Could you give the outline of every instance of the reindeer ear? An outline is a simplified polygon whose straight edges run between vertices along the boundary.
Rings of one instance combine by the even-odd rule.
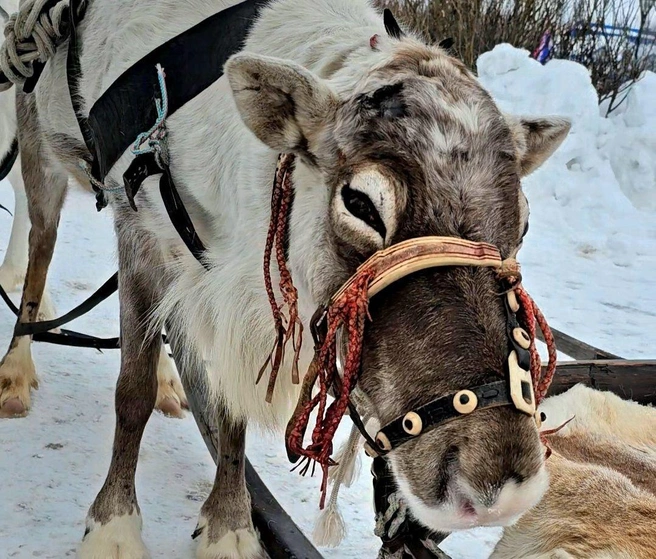
[[[405,36],[405,34],[399,25],[393,14],[390,10],[386,8],[383,13],[384,18],[384,22],[385,28],[389,36],[395,39],[400,39]]]
[[[248,128],[263,142],[273,149],[283,152],[291,152],[308,155],[315,140],[335,113],[338,103],[337,97],[324,81],[301,66],[288,61],[257,55],[243,53],[232,56],[226,64],[225,70],[240,116]]]
[[[571,121],[565,118],[555,117],[534,118],[528,117],[517,117],[512,116],[506,117],[511,127],[517,148],[521,171],[521,176],[526,176],[538,168],[553,154],[565,139],[571,127]]]

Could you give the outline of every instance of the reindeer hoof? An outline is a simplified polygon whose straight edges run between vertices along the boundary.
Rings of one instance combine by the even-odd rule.
[[[157,371],[158,387],[156,406],[157,409],[167,416],[180,419],[184,418],[185,414],[183,410],[188,409],[187,399],[179,377],[172,360],[168,356],[165,352],[161,352]]]
[[[77,552],[77,559],[150,559],[150,555],[141,537],[141,517],[136,514],[121,516],[116,516],[110,519],[105,525],[87,518],[87,525],[84,538]]]
[[[7,400],[0,408],[0,418],[12,418],[25,417],[27,414],[27,407],[21,401],[18,397],[14,397]]]
[[[265,553],[260,544],[257,534],[253,531],[249,529],[240,529],[233,531],[229,531],[220,539],[216,543],[211,543],[204,532],[197,551],[197,559],[264,559],[268,557]]]
[[[183,410],[183,407],[179,401],[175,398],[166,396],[165,398],[158,402],[157,409],[166,416],[173,418],[181,419],[185,417],[185,414]]]

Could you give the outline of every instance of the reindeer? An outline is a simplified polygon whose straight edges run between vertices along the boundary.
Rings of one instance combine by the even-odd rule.
[[[548,438],[554,453],[546,462],[551,484],[542,501],[511,527],[506,528],[490,559],[650,559],[656,556],[656,409],[623,400],[613,394],[578,385],[565,393],[545,400],[541,408],[546,415],[545,429],[557,427],[569,419],[574,418],[563,430]]]
[[[4,259],[0,268],[0,283],[7,293],[24,284],[28,268],[28,239],[30,234],[30,216],[36,219],[37,226],[32,233],[40,240],[29,242],[30,247],[37,248],[41,243],[54,246],[59,215],[63,197],[55,201],[52,208],[48,206],[50,199],[30,190],[31,198],[27,197],[19,157],[14,164],[8,176],[14,192],[15,202],[11,233]],[[25,416],[31,406],[30,389],[38,387],[38,381],[30,352],[30,339],[26,337],[12,341],[17,350],[6,364],[4,360],[0,366],[0,418],[12,418]],[[157,379],[158,389],[156,408],[169,417],[183,418],[188,404],[175,366],[163,348],[159,358]],[[15,94],[8,92],[0,96],[0,154],[9,153],[17,136]],[[56,315],[55,307],[46,289],[42,286],[40,295],[35,298],[38,303],[37,309],[26,314],[24,304],[20,321],[42,321],[54,319]],[[30,291],[46,280],[50,258],[47,248],[41,260],[41,252],[30,257],[33,268],[29,277]],[[1,0],[0,7],[9,14],[18,10],[18,2],[14,0]],[[78,185],[90,192],[91,188],[86,178],[77,172]]]
[[[297,286],[300,319],[308,332],[312,313],[375,251],[418,236],[439,235],[493,243],[504,258],[516,255],[525,232],[529,210],[519,182],[554,153],[569,131],[569,121],[556,117],[526,118],[503,114],[467,68],[444,50],[407,33],[387,34],[382,17],[366,0],[275,0],[261,11],[242,52],[229,59],[223,77],[167,119],[171,172],[204,246],[206,270],[185,248],[164,210],[154,178],[146,179],[136,199],[138,212],[133,211],[123,193],[110,193],[118,245],[121,336],[121,370],[116,392],[116,425],[112,460],[106,480],[90,509],[79,558],[148,558],[134,481],[141,437],[156,400],[156,366],[162,343],[157,334],[165,321],[172,339],[183,339],[187,358],[206,367],[201,380],[219,406],[220,446],[216,482],[199,515],[197,556],[204,559],[264,557],[253,526],[244,475],[244,445],[248,422],[275,429],[287,420],[298,391],[291,378],[291,359],[285,360],[270,404],[266,402],[267,386],[255,381],[270,352],[275,330],[262,276],[262,261],[271,209],[271,185],[280,152],[295,154],[293,205],[288,235],[288,265]],[[499,380],[508,359],[506,311],[493,270],[464,267],[424,270],[397,282],[371,300],[358,386],[372,415],[383,425],[409,409],[465,386]],[[534,418],[504,407],[478,411],[433,431],[389,454],[395,477],[414,516],[432,530],[447,531],[481,525],[507,525],[539,501],[548,485],[543,452]],[[68,95],[64,71],[65,47],[48,64],[33,95],[18,94],[19,139],[28,198],[48,198],[48,213],[33,221],[32,263],[49,261],[53,234],[68,174],[79,176],[78,158],[88,159]],[[90,4],[79,33],[82,44],[80,97],[86,111],[124,70],[158,45],[232,3],[218,0],[98,0]],[[23,320],[32,320],[43,290],[43,265],[27,275]],[[27,341],[13,340],[0,375],[26,368]],[[105,186],[115,187],[133,158],[129,149],[111,171]],[[312,353],[306,342],[300,354],[300,370],[307,370]]]

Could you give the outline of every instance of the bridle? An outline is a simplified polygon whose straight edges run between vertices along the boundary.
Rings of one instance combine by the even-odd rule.
[[[505,406],[513,406],[519,411],[535,417],[536,405],[530,369],[530,339],[528,333],[520,326],[513,308],[519,310],[515,293],[512,289],[505,294],[505,304],[510,345],[506,380],[465,388],[451,394],[436,399],[397,418],[386,425],[372,438],[360,420],[355,405],[349,402],[349,414],[367,441],[366,450],[370,456],[384,456],[401,445],[422,435],[448,422],[482,409]],[[315,351],[319,351],[324,342],[329,308],[345,297],[350,288],[365,271],[374,271],[367,292],[369,299],[397,281],[413,273],[430,268],[453,266],[489,267],[498,270],[502,268],[503,262],[497,249],[490,244],[473,242],[451,237],[419,237],[402,242],[377,252],[359,267],[358,271],[344,284],[325,306],[318,309],[311,324],[315,347]]]
[[[509,406],[522,414],[534,417],[539,425],[536,407],[545,396],[555,369],[555,346],[546,321],[522,286],[519,266],[514,259],[503,260],[497,248],[490,244],[449,237],[418,237],[396,244],[377,252],[362,264],[325,305],[317,309],[310,323],[314,342],[314,357],[303,380],[300,397],[286,431],[287,452],[292,463],[302,458],[307,462],[301,473],[307,472],[312,461],[320,464],[323,470],[321,509],[324,505],[329,467],[336,464],[331,458],[333,436],[343,416],[348,413],[366,441],[365,449],[373,457],[383,457],[404,444],[447,423],[481,410]],[[408,411],[384,426],[372,437],[367,430],[350,396],[356,388],[360,370],[363,335],[370,299],[400,279],[422,270],[449,266],[478,267],[494,269],[500,284],[507,316],[508,356],[504,380],[476,386],[463,386],[460,390]],[[277,326],[277,340],[267,364],[271,364],[270,391],[281,363],[287,339],[293,339],[296,354],[292,370],[296,370],[301,341],[295,289],[284,256],[291,196],[294,155],[280,155],[272,198],[272,221],[265,254],[265,280]],[[544,333],[549,349],[549,363],[544,374],[535,344],[536,320]],[[280,287],[284,301],[280,306],[273,297],[270,265],[272,252],[276,253],[281,278]],[[347,337],[342,372],[337,369],[338,332]],[[317,415],[311,443],[305,447],[303,441],[311,414],[316,411]],[[282,305],[288,306],[288,327],[284,325]],[[328,406],[328,393],[335,398]],[[313,396],[313,389],[318,384],[318,393]]]

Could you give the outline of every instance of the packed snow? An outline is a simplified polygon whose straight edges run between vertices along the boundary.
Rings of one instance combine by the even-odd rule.
[[[654,357],[656,342],[656,124],[656,74],[647,74],[633,89],[619,110],[609,118],[601,118],[588,72],[574,62],[555,60],[542,67],[524,51],[503,44],[478,59],[479,78],[506,111],[518,114],[570,116],[573,130],[563,146],[543,168],[524,181],[531,208],[530,230],[520,255],[526,285],[554,327],[624,357]],[[113,393],[119,366],[118,352],[99,352],[35,344],[33,352],[42,384],[33,397],[33,409],[28,418],[0,421],[0,556],[14,559],[71,557],[83,533],[85,512],[102,483],[109,463],[114,422]],[[191,535],[201,505],[211,486],[215,470],[191,416],[177,421],[155,414],[146,429],[137,476],[137,488],[144,520],[144,536],[154,558],[176,559],[194,556]],[[116,263],[110,211],[97,215],[92,195],[72,190],[65,207],[49,285],[59,311],[66,311],[85,298],[114,271]],[[318,510],[318,478],[302,478],[289,471],[282,438],[251,432],[248,444],[248,456],[279,500],[309,536]],[[364,457],[363,473],[353,487],[342,489],[340,503],[349,533],[338,549],[321,549],[326,558],[376,557],[368,458]],[[454,559],[487,559],[501,532],[497,529],[479,529],[450,536],[442,546]],[[105,337],[118,333],[118,303],[113,299],[74,323],[73,328]],[[8,344],[14,321],[7,308],[1,308],[0,334]],[[7,181],[0,186],[0,203],[11,207],[12,191]],[[0,234],[8,241],[11,217],[0,213]],[[345,422],[339,436],[344,441],[349,427]]]

